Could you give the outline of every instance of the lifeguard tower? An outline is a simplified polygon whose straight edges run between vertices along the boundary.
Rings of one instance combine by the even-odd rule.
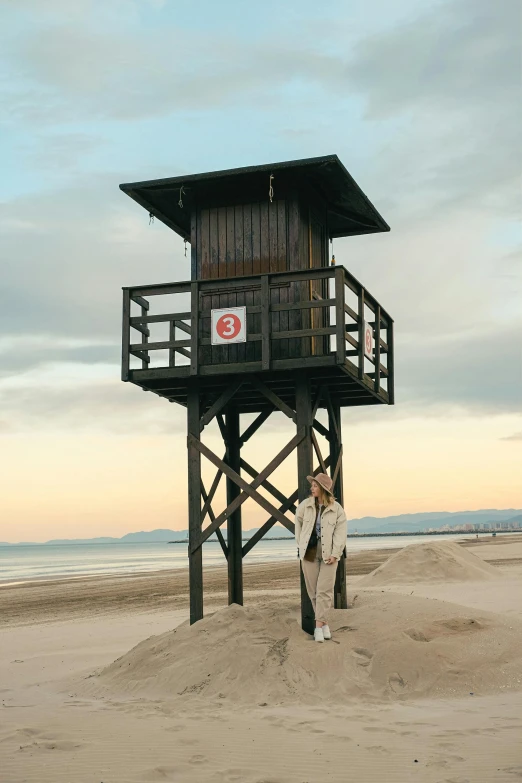
[[[374,297],[342,265],[330,263],[329,239],[386,231],[390,229],[335,154],[330,156],[121,185],[122,190],[191,245],[191,281],[123,288],[122,379],[187,408],[190,622],[203,618],[202,544],[215,532],[228,562],[228,603],[243,603],[243,558],[277,521],[293,533],[294,525],[288,516],[309,493],[307,475],[330,471],[337,499],[343,503],[341,407],[394,403],[393,352],[393,321]],[[242,458],[241,447],[254,436],[273,411],[281,411],[293,426],[294,436],[262,470],[255,469]],[[269,517],[250,540],[242,542],[241,506],[252,497]],[[278,490],[268,478],[294,450],[297,455],[298,488]],[[204,445],[201,433],[215,417],[225,444],[223,458]],[[339,562],[335,593],[335,607],[346,608],[346,556]],[[313,614],[301,574],[302,627],[313,633]],[[223,474],[226,479],[226,508],[216,515],[211,505]],[[217,472],[207,491],[201,480],[201,457],[213,463]],[[164,331],[162,340],[150,340],[151,330],[161,324]],[[316,418],[319,407],[328,410],[328,428]],[[327,438],[328,454],[321,454],[316,432]],[[241,414],[258,414],[245,429],[241,427]],[[271,494],[272,502],[257,490],[262,487]],[[220,527],[227,522],[226,541]]]

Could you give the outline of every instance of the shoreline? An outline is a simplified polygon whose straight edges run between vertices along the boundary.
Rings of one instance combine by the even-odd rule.
[[[370,533],[348,533],[347,539],[355,540],[369,538],[386,538],[446,536],[468,536],[493,537],[500,535],[522,535],[522,529],[494,530],[487,530],[473,529],[471,530],[422,531],[405,531]],[[165,540],[123,541],[118,539],[113,541],[103,541],[75,539],[65,542],[55,543],[51,541],[37,542],[0,542],[0,549],[8,549],[16,547],[56,547],[126,545],[135,546],[153,544],[188,544],[190,539]],[[283,536],[273,537],[263,537],[262,541],[293,541],[293,536]],[[218,538],[210,538],[204,543],[211,544],[219,544]],[[248,542],[251,538],[243,537],[242,542]]]
[[[47,576],[32,576],[7,579],[0,578],[0,591],[14,587],[21,587],[29,585],[37,585],[79,583],[86,581],[113,579],[138,579],[160,577],[169,574],[180,574],[188,571],[188,564],[179,566],[145,570],[132,570],[117,572],[112,571],[77,574],[51,574]],[[360,571],[361,566],[368,561],[376,563],[375,567],[383,562],[386,557],[404,548],[398,540],[396,546],[378,547],[348,553],[349,564],[353,564],[358,575],[369,573],[369,571]],[[515,542],[522,541],[522,533],[511,533],[503,530],[504,534],[501,538],[489,535],[480,535],[478,539],[475,534],[467,533],[459,535],[459,539],[454,539],[455,543],[465,546],[488,545],[496,546]],[[272,565],[287,565],[296,561],[294,555],[287,558],[275,559],[269,559],[256,562],[245,563],[244,568],[263,567],[268,567]],[[226,563],[205,565],[205,573],[218,569],[226,569]],[[184,542],[154,542],[166,544]],[[354,536],[355,539],[363,536]]]
[[[182,568],[123,574],[86,575],[45,580],[32,580],[2,585],[0,591],[0,627],[37,624],[70,619],[81,616],[117,615],[122,613],[153,612],[188,608],[189,591],[188,566]],[[298,596],[299,592],[299,569],[297,557],[289,560],[244,564],[244,590],[250,601],[254,596],[265,595],[276,601],[282,594]],[[522,565],[522,542],[519,536],[491,539],[470,539],[460,542],[460,546],[469,548],[485,560],[505,571]],[[366,550],[349,555],[347,562],[347,580],[349,589],[353,590],[360,578],[370,573],[403,547]],[[204,570],[205,605],[214,607],[227,605],[227,564],[207,566]]]

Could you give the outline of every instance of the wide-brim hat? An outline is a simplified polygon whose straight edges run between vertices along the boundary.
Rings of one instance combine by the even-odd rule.
[[[315,476],[307,476],[307,480],[311,483],[314,481],[321,486],[321,488],[327,492],[328,494],[332,494],[333,481],[331,477],[323,473],[319,473]]]

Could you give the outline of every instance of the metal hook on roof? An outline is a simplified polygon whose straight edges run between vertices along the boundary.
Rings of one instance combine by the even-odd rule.
[[[273,201],[274,192],[272,184],[272,180],[274,179],[274,175],[270,174],[269,179],[269,200],[271,204]]]
[[[151,212],[149,212],[149,225],[152,225],[154,222],[154,214]]]
[[[178,205],[182,210],[183,208],[183,204],[182,195],[185,193],[183,185],[180,187],[179,194],[179,198]]]

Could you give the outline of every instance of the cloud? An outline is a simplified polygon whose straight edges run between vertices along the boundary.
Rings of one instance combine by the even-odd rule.
[[[522,441],[522,431],[518,431],[508,436],[502,437],[501,440],[506,441]]]
[[[51,365],[74,364],[93,366],[99,364],[110,364],[117,366],[120,350],[120,344],[106,344],[100,343],[84,344],[80,341],[57,339],[52,335],[44,336],[18,339],[12,338],[7,341],[0,341],[0,378],[5,377],[9,378]]]
[[[133,435],[137,433],[150,435],[181,434],[185,432],[185,415],[183,409],[131,385],[119,382],[119,367],[111,366],[112,377],[103,379],[86,376],[81,384],[78,377],[59,384],[52,377],[52,371],[59,373],[64,371],[63,367],[52,366],[49,373],[36,371],[27,375],[16,384],[0,384],[0,399],[3,427],[0,422],[0,435],[26,431],[35,432],[48,430],[102,432],[118,435]],[[71,364],[68,372],[75,369]]]
[[[445,408],[453,406],[461,410],[482,414],[495,415],[512,412],[517,413],[522,410],[522,346],[520,327],[514,326],[485,331],[470,329],[468,333],[458,334],[436,341],[411,343],[399,350],[396,358],[398,394],[397,403],[403,399],[405,403],[420,408],[433,407],[442,414]]]
[[[0,314],[1,335],[46,335],[59,338],[81,338],[97,344],[100,340],[119,343],[121,331],[121,286],[189,278],[188,259],[184,258],[182,241],[160,223],[149,226],[147,214],[128,202],[118,189],[118,176],[99,175],[84,179],[80,185],[51,192],[22,197],[5,204],[0,229],[0,255],[11,262],[3,266],[2,286],[7,305]]]
[[[375,159],[375,175],[401,183],[393,203],[398,212],[423,210],[430,206],[462,206],[464,202],[486,205],[491,209],[517,216],[520,210],[520,167],[512,164],[519,156],[522,113],[520,28],[521,14],[519,0],[506,0],[498,5],[485,0],[456,0],[429,6],[414,20],[358,42],[346,70],[347,85],[359,92],[365,103],[367,121],[389,124],[390,136]]]

